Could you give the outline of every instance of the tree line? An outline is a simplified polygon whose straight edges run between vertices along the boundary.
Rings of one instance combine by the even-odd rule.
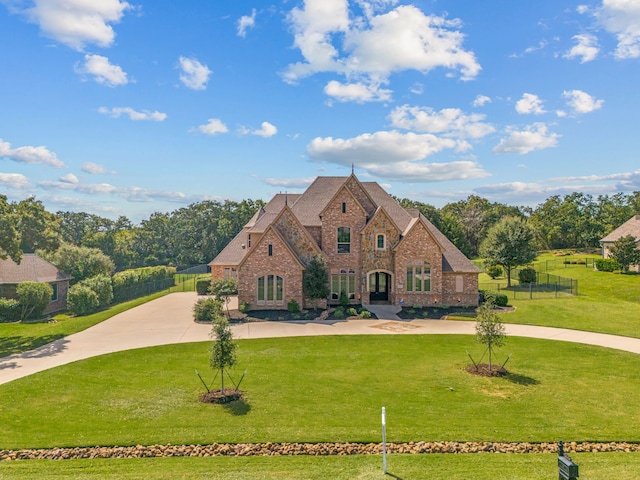
[[[168,265],[180,269],[209,262],[218,254],[264,204],[262,200],[223,201],[201,201],[168,213],[155,212],[136,226],[124,215],[114,220],[83,212],[47,212],[41,201],[31,198],[18,202],[9,202],[6,196],[0,195],[0,259],[9,257],[18,261],[22,254],[38,251],[53,252],[66,245],[98,249],[112,260],[115,271],[151,266]],[[599,240],[633,216],[640,213],[640,192],[596,196],[575,192],[564,196],[554,195],[534,208],[496,203],[475,195],[439,208],[407,198],[396,198],[403,207],[417,209],[451,240],[466,255],[473,259],[481,254],[481,246],[491,228],[504,218],[511,217],[525,221],[533,230],[535,248],[540,250],[572,248],[581,249],[599,248]]]

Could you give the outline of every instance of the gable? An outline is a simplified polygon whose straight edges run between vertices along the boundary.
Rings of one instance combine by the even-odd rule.
[[[238,265],[239,270],[246,264],[256,262],[262,262],[283,256],[300,268],[304,270],[304,265],[293,251],[286,241],[274,226],[270,226],[261,237],[254,247],[253,246]],[[268,255],[269,244],[272,246],[272,256]]]
[[[288,245],[292,252],[296,255],[300,262],[306,266],[314,256],[323,255],[316,242],[298,220],[290,209],[286,206],[272,224],[280,234],[283,239]]]
[[[335,211],[341,208],[341,204],[342,204],[344,200],[352,200],[348,203],[355,205],[359,211],[361,211],[364,217],[370,216],[367,211],[350,189],[344,184],[335,194],[320,213],[320,218],[324,217],[329,210]]]
[[[626,236],[630,235],[634,237],[637,241],[640,241],[640,215],[636,215],[630,219],[622,225],[613,231],[608,235],[600,240],[600,242],[605,243],[609,243],[614,242],[619,239]]]

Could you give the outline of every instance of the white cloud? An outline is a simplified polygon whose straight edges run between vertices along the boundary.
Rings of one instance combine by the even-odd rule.
[[[341,100],[367,101],[367,91],[361,85],[371,85],[370,91],[376,91],[381,84],[386,84],[392,73],[405,70],[415,70],[425,73],[436,68],[441,67],[458,72],[463,80],[474,79],[481,69],[473,53],[463,49],[464,35],[460,32],[461,22],[432,15],[426,15],[415,6],[405,5],[381,14],[375,13],[396,3],[391,1],[358,2],[365,12],[365,17],[350,16],[347,0],[307,0],[302,9],[294,8],[288,16],[294,35],[294,44],[300,51],[305,61],[289,65],[284,74],[284,79],[291,83],[319,72],[331,72],[346,76],[347,84],[331,83],[324,91],[338,93]],[[357,93],[349,93],[344,87],[360,86]],[[379,100],[378,95],[371,95],[369,100]]]
[[[270,123],[265,121],[261,123],[261,128],[256,130],[251,131],[252,135],[260,136],[264,138],[268,138],[276,135],[277,131],[276,127]]]
[[[599,23],[610,33],[615,36],[618,42],[617,47],[614,54],[616,58],[621,59],[640,58],[640,3],[636,0],[603,0],[602,4],[594,13]]]
[[[86,44],[93,44],[103,47],[111,46],[116,36],[111,25],[119,22],[125,11],[131,9],[131,5],[124,1],[114,0],[33,0],[33,5],[27,8],[21,8],[21,2],[10,3],[13,10],[26,16],[29,21],[38,25],[43,35],[60,42],[80,52]]]
[[[197,60],[198,59],[192,58],[180,57],[179,61],[182,72],[179,77],[182,83],[187,87],[196,90],[205,90],[209,77],[212,72],[208,67]]]
[[[473,103],[473,107],[481,107],[488,103],[491,103],[491,98],[485,95],[479,95],[474,99]]]
[[[567,105],[576,113],[580,114],[589,113],[602,107],[604,100],[599,100],[583,91],[579,90],[572,90],[570,91],[564,91],[562,95],[567,99]]]
[[[537,114],[535,115],[546,113],[542,105],[542,101],[537,95],[528,93],[524,93],[522,98],[516,102],[515,109],[520,114]]]
[[[122,115],[126,115],[129,116],[130,120],[138,121],[140,120],[163,121],[167,118],[167,114],[156,111],[151,112],[147,110],[137,111],[130,107],[115,107],[110,109],[105,107],[101,107],[98,109],[99,113],[108,115],[114,118],[118,118]]]
[[[222,133],[228,133],[228,127],[219,119],[212,118],[208,119],[208,123],[198,126],[197,129],[200,132],[209,135],[214,135]]]
[[[485,115],[479,114],[466,115],[462,110],[455,108],[443,109],[437,112],[427,107],[412,107],[404,105],[395,108],[390,115],[391,123],[395,127],[427,133],[442,134],[446,136],[460,138],[480,138],[494,132],[495,128],[491,125],[483,122]]]
[[[50,151],[44,146],[32,147],[34,146],[26,146],[15,148],[16,149],[11,148],[11,144],[0,139],[0,158],[5,157],[19,163],[23,163],[33,165],[46,165],[58,168],[62,168],[65,167],[64,163],[58,159],[56,154]]]
[[[458,149],[461,143],[451,139],[441,138],[431,134],[402,133],[395,131],[381,131],[371,134],[364,134],[350,139],[316,138],[307,146],[307,151],[311,159],[315,161],[333,163],[345,166],[355,164],[357,168],[365,170],[368,174],[392,180],[419,182],[428,182],[483,177],[489,175],[474,162],[467,161],[444,163],[428,163],[418,161],[446,149]]]
[[[580,57],[581,59],[580,63],[585,63],[594,60],[597,56],[600,50],[598,46],[598,40],[593,34],[582,34],[571,37],[578,43],[562,56],[569,59]]]
[[[391,90],[381,88],[379,84],[375,85],[370,83],[357,82],[344,84],[334,80],[332,80],[325,86],[324,93],[340,102],[353,101],[360,103],[372,101],[387,101],[391,99]]]
[[[507,129],[509,136],[502,139],[498,145],[494,147],[493,152],[497,154],[506,153],[517,153],[521,155],[529,153],[535,150],[545,149],[556,146],[560,135],[549,132],[545,123],[535,123],[532,125],[528,126],[523,130],[519,131],[512,128]]]
[[[75,184],[79,183],[78,177],[71,173],[70,173],[63,176],[59,179],[60,181],[66,183]]]
[[[15,189],[25,189],[30,186],[27,177],[21,174],[11,173],[0,173],[0,184],[8,188]]]
[[[237,35],[243,38],[246,36],[247,29],[255,27],[256,9],[252,9],[252,12],[250,16],[241,16],[237,23]]]
[[[93,54],[85,54],[85,61],[83,65],[76,65],[75,72],[82,74],[88,74],[93,75],[96,82],[111,87],[128,84],[127,74],[122,70],[120,66],[111,64],[108,58],[104,56]]]
[[[85,162],[81,167],[82,171],[89,174],[114,174],[118,172],[108,170],[102,165],[92,162]]]
[[[158,200],[180,203],[199,200],[194,196],[188,196],[181,192],[170,192],[147,189],[135,186],[125,187],[118,187],[107,183],[97,184],[88,184],[76,183],[65,181],[44,181],[38,183],[38,187],[48,191],[64,190],[89,195],[110,195],[121,198],[131,202],[150,202]]]
[[[306,177],[304,178],[285,179],[267,178],[263,179],[263,182],[271,186],[278,187],[285,187],[289,188],[302,189],[306,188],[314,181],[316,177]]]

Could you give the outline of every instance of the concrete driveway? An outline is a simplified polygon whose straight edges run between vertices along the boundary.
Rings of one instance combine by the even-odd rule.
[[[211,326],[207,324],[197,324],[193,321],[192,308],[198,297],[193,291],[170,294],[119,314],[95,326],[28,352],[0,358],[0,385],[40,371],[102,354],[138,348],[169,344],[206,341],[210,339]],[[475,334],[475,322],[436,320],[399,321],[391,311],[387,319],[370,319],[293,322],[261,322],[233,325],[234,338],[239,339],[327,335],[422,334]],[[622,350],[640,354],[640,339],[557,328],[510,324],[505,324],[508,335],[590,344]]]

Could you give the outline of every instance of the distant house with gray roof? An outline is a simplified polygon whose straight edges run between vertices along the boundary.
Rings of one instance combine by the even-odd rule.
[[[303,274],[312,257],[319,256],[326,262],[330,275],[328,304],[337,304],[343,291],[352,304],[384,303],[411,306],[478,305],[478,268],[426,218],[416,210],[405,209],[376,182],[361,182],[353,173],[349,177],[319,177],[301,194],[278,194],[258,212],[210,264],[213,279],[231,277],[238,279],[238,302],[248,302],[253,309],[283,309],[291,299],[304,307],[308,305],[303,292]]]
[[[600,240],[600,242],[602,249],[603,258],[610,258],[610,247],[618,240],[623,237],[631,235],[635,238],[637,247],[640,248],[640,215],[635,215],[622,225]],[[639,272],[640,266],[636,265],[629,269]]]
[[[22,259],[19,264],[15,262],[10,258],[4,260],[0,259],[0,297],[18,299],[16,292],[17,285],[23,282],[30,282],[47,283],[51,285],[53,289],[53,294],[51,300],[45,309],[44,313],[47,314],[66,310],[67,306],[67,294],[72,277],[56,267],[52,264],[33,253],[27,253],[22,255]]]

